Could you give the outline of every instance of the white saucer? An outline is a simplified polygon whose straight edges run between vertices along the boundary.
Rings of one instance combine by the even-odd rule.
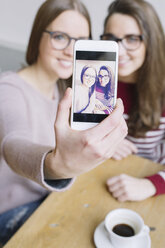
[[[104,221],[100,223],[95,230],[94,235],[94,242],[97,248],[114,248],[111,243],[109,239],[108,234],[104,226]],[[151,240],[149,235],[145,235],[141,240],[140,238],[140,243],[138,244],[138,248],[151,248]]]

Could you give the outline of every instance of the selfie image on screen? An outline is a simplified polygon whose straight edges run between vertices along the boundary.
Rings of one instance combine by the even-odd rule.
[[[84,52],[78,51],[76,55],[76,64],[74,89],[74,115],[73,117],[74,121],[87,122],[99,122],[112,112],[114,107],[114,101],[115,79],[114,77],[115,73],[115,68],[116,64],[115,62],[116,58],[115,56],[115,52],[105,52],[107,53],[99,52]]]

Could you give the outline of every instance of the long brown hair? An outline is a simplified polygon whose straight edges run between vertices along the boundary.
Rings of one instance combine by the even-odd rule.
[[[161,24],[157,14],[151,4],[143,0],[115,0],[109,7],[107,16],[104,23],[104,30],[105,30],[109,18],[115,13],[119,13],[129,15],[133,17],[137,22],[143,35],[146,48],[146,55],[145,60],[142,66],[138,72],[138,78],[136,84],[136,99],[134,99],[134,104],[128,120],[128,126],[129,134],[135,136],[135,137],[144,136],[146,131],[158,128],[163,110],[165,110],[165,38],[164,31]]]

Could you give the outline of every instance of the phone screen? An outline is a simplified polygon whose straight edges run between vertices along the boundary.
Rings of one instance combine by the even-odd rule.
[[[83,51],[77,50],[75,56],[74,84],[73,114],[73,122],[91,122],[99,123],[105,118],[113,111],[116,101],[116,86],[117,88],[116,79],[116,56],[117,56],[116,52],[94,51]]]

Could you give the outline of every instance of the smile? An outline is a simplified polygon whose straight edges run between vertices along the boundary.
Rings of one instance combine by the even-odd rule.
[[[58,60],[61,65],[66,68],[72,67],[72,62],[70,61],[60,59]]]
[[[119,65],[123,65],[129,62],[128,60],[119,60]]]

